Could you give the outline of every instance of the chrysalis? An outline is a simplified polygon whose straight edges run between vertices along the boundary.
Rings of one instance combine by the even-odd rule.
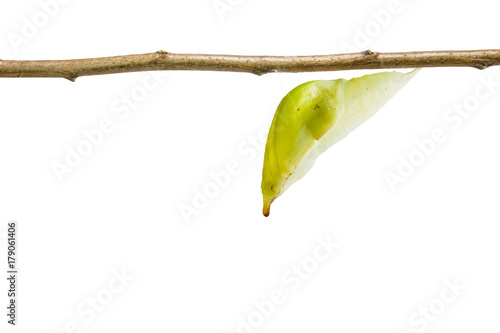
[[[282,100],[278,107],[273,119],[266,143],[261,187],[263,195],[263,215],[268,216],[270,212],[270,204],[292,184],[302,178],[310,169],[318,156],[372,116],[398,91],[417,73],[417,69],[409,73],[389,72],[382,72],[348,80],[343,79],[310,81],[300,85],[290,91]]]

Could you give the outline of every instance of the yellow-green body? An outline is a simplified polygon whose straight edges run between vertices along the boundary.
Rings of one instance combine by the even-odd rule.
[[[276,111],[268,136],[265,151],[262,181],[262,189],[264,205],[263,214],[268,217],[271,203],[279,196],[292,184],[303,177],[313,165],[317,157],[327,149],[340,140],[378,111],[398,90],[402,88],[418,70],[406,74],[397,72],[384,72],[347,80],[343,79],[310,81],[300,85],[292,90],[283,98]]]

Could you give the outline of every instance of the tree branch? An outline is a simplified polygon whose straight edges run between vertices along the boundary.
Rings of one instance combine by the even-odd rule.
[[[292,73],[301,72],[330,71],[362,69],[403,68],[428,67],[471,67],[482,69],[492,66],[500,65],[500,50],[442,51],[403,52],[397,53],[379,53],[368,50],[364,52],[345,54],[322,55],[312,56],[251,56],[229,55],[189,54],[178,54],[159,51],[154,53],[97,58],[65,60],[20,61],[10,60],[0,60],[0,77],[54,77],[65,78],[73,81],[78,77],[96,75],[145,71],[168,70],[183,70],[245,72],[260,75],[275,71]]]

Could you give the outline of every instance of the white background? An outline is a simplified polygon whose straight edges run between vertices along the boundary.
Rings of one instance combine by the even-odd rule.
[[[360,71],[256,75],[214,72],[161,72],[155,81],[149,72],[78,78],[75,83],[62,79],[0,79],[0,198],[2,234],[9,220],[19,222],[19,316],[16,328],[6,324],[7,280],[0,282],[1,332],[244,332],[444,332],[499,331],[500,291],[498,225],[500,114],[500,67],[481,71],[471,68],[424,69],[374,117],[320,157],[312,170],[273,204],[270,218],[263,218],[260,188],[263,152],[258,132],[268,129],[278,103],[288,90],[308,80],[350,78],[376,71]],[[50,9],[52,16],[44,22],[44,7],[36,0],[0,4],[0,59],[67,59],[165,51],[183,53],[298,55],[340,53],[347,44],[359,50],[396,51],[498,48],[498,12],[489,1],[460,2],[400,0],[396,11],[390,1],[307,1],[222,0],[232,8],[219,16],[213,1],[121,1],[71,0]],[[114,127],[82,162],[59,180],[53,168],[54,162],[65,163],[68,147],[75,149],[85,138],[83,131],[95,130],[103,119],[111,119]],[[430,139],[435,129],[442,129],[447,137],[392,191],[384,175],[397,172],[400,160],[419,153],[416,141]],[[220,173],[234,159],[240,172],[189,219],[184,218],[179,208],[193,205],[194,194],[212,182],[209,173]],[[319,238],[338,241],[341,245],[321,263],[313,257]],[[283,292],[282,303],[260,315],[254,301],[267,303],[273,290]],[[471,110],[467,118],[444,119],[456,104]],[[310,275],[290,281],[290,269],[305,262]],[[132,278],[122,287],[113,277],[123,271]],[[36,21],[36,31],[23,36],[23,26]],[[377,24],[374,13],[394,11]],[[134,107],[124,107],[123,97],[131,94]],[[448,286],[451,282],[465,287],[454,294]],[[21,44],[11,42],[14,35],[25,38]],[[5,261],[5,233],[0,257]],[[419,313],[430,307],[428,320]],[[254,326],[241,326],[251,316]],[[93,311],[89,303],[94,297],[98,302]],[[358,32],[368,30],[369,34],[364,40]],[[477,91],[490,96],[478,100]],[[495,82],[489,89],[481,81]]]

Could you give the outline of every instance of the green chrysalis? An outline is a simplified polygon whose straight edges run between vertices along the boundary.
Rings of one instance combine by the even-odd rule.
[[[281,101],[274,116],[268,136],[265,151],[262,180],[262,191],[264,204],[263,211],[264,216],[269,216],[271,203],[287,189],[290,185],[299,180],[309,171],[318,156],[376,113],[379,109],[417,73],[418,69],[409,73],[389,72],[382,72],[348,80],[343,79],[331,80],[317,80],[304,83],[291,90]]]

